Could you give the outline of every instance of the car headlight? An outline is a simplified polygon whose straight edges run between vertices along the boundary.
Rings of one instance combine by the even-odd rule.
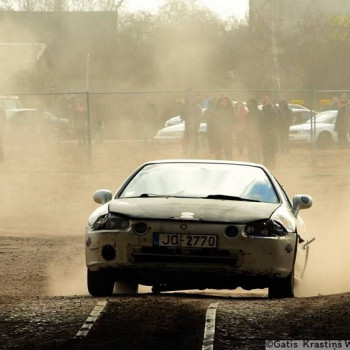
[[[244,232],[249,236],[264,237],[277,237],[284,236],[287,234],[287,230],[278,222],[274,220],[268,219],[264,220],[260,220],[252,222],[246,224]]]
[[[94,230],[123,230],[127,229],[130,225],[130,223],[128,219],[113,213],[109,213],[104,215],[99,216],[92,226],[93,231]]]

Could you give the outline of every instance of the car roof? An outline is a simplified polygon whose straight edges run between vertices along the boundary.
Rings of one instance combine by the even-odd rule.
[[[235,161],[223,160],[200,159],[199,159],[162,159],[164,160],[159,160],[149,161],[143,164],[144,167],[144,165],[153,164],[159,164],[180,163],[188,163],[207,164],[219,164],[236,165],[249,166],[258,167],[267,170],[265,166],[261,164],[248,162]]]
[[[14,95],[0,95],[0,99],[19,99],[19,97]]]
[[[38,111],[37,109],[29,108],[15,108],[11,109],[7,109],[7,111],[16,112],[33,112]]]

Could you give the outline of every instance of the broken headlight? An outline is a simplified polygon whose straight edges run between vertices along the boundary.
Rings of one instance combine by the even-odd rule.
[[[287,230],[278,222],[273,220],[267,219],[265,220],[260,220],[252,222],[246,224],[244,232],[249,236],[264,237],[275,237],[284,236],[287,234]]]
[[[93,231],[94,230],[123,230],[127,229],[130,225],[130,221],[126,218],[113,213],[109,213],[104,215],[99,216],[92,226]]]

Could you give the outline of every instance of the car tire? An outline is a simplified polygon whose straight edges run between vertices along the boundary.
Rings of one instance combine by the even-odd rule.
[[[138,283],[126,281],[117,281],[115,284],[115,293],[118,294],[137,294],[138,292]]]
[[[268,292],[268,296],[270,299],[285,298],[290,298],[294,297],[294,266],[291,272],[287,277],[283,278],[277,278],[271,281],[269,287]]]
[[[318,149],[327,149],[331,148],[333,144],[333,140],[332,135],[328,132],[323,132],[318,136],[316,141],[316,145]]]
[[[95,297],[110,296],[113,294],[113,290],[115,282],[111,274],[105,271],[90,271],[88,268],[87,273],[87,282],[88,290],[91,295]]]

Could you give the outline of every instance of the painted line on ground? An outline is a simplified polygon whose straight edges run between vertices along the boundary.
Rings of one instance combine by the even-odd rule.
[[[94,324],[100,316],[106,306],[108,301],[106,300],[104,301],[99,301],[90,314],[83,325],[78,332],[75,337],[76,338],[85,338],[93,326]]]
[[[202,350],[213,350],[215,331],[215,325],[216,313],[219,303],[213,303],[209,305],[209,306],[206,313],[206,320],[204,332],[204,336],[203,341]]]

